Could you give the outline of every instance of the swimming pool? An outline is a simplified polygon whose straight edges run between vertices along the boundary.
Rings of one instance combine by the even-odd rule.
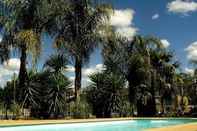
[[[119,121],[107,122],[102,122],[86,123],[68,124],[61,124],[43,125],[25,126],[7,127],[0,127],[0,131],[141,131],[145,129],[152,128],[162,127],[175,125],[184,124],[188,123],[197,122],[197,120],[193,119],[166,119],[160,120],[146,119],[140,120]]]

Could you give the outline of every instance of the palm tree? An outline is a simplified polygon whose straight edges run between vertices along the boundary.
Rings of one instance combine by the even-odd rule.
[[[59,55],[53,55],[48,59],[44,65],[45,71],[43,72],[36,72],[32,71],[28,72],[28,79],[25,86],[24,92],[22,92],[22,94],[17,93],[20,95],[24,98],[21,104],[21,109],[25,108],[23,107],[31,109],[31,113],[34,117],[38,117],[49,118],[52,114],[56,118],[61,114],[62,116],[66,108],[65,107],[67,100],[66,96],[67,90],[71,83],[66,76],[65,76],[63,71],[65,71],[67,62],[67,57],[57,54]]]
[[[125,80],[119,75],[113,73],[107,72],[103,71],[105,72],[100,73],[96,73],[90,76],[91,84],[87,89],[87,98],[90,104],[92,105],[93,109],[93,114],[94,114],[98,117],[111,117],[112,113],[116,112],[117,113],[121,113],[121,106],[123,94],[122,95],[125,85]]]
[[[55,45],[56,45],[65,52],[69,54],[70,57],[71,55],[71,60],[73,60],[75,68],[75,93],[76,101],[79,97],[80,91],[81,86],[82,68],[84,64],[88,63],[89,58],[91,53],[93,52],[95,48],[102,35],[101,30],[106,22],[105,19],[109,17],[108,16],[109,12],[111,11],[108,5],[104,4],[98,5],[94,5],[92,1],[88,0],[70,0],[70,9],[68,13],[64,13],[62,17],[57,23],[57,36],[55,41]]]
[[[135,95],[137,100],[138,116],[151,116],[155,114],[152,114],[152,111],[150,107],[153,103],[152,102],[154,98],[152,97],[154,97],[151,93],[151,91],[147,85],[142,84],[140,85],[137,87],[136,87],[135,91],[136,89],[136,95]]]
[[[55,14],[51,12],[55,10],[51,6],[52,3],[46,0],[29,0],[25,1],[11,0],[13,1],[2,0],[1,3],[2,3],[1,10],[2,10],[0,20],[0,24],[4,30],[3,38],[1,46],[3,50],[0,51],[0,52],[4,51],[6,55],[5,56],[1,56],[2,60],[9,57],[8,56],[9,48],[4,48],[4,45],[12,45],[12,47],[17,47],[15,48],[19,49],[20,55],[20,62],[21,60],[19,75],[19,85],[20,89],[25,87],[25,83],[28,78],[26,64],[27,66],[27,54],[29,54],[33,61],[33,65],[35,64],[37,59],[40,54],[41,50],[41,35],[44,30],[49,28],[47,27],[51,24],[51,20],[54,15]]]
[[[19,48],[21,52],[21,56],[20,58],[21,62],[19,74],[20,86],[23,87],[25,86],[25,81],[27,77],[27,73],[26,64],[27,55],[26,55],[28,47],[35,45],[32,47],[38,47],[39,44],[38,45],[39,38],[33,29],[34,19],[35,18],[34,13],[36,9],[35,5],[35,1],[31,0],[33,1],[28,1],[27,3],[23,2],[24,3],[19,3],[19,1],[3,1],[5,9],[6,9],[4,12],[4,18],[5,20],[3,22],[5,30],[5,34],[11,34],[10,37],[14,42]],[[38,48],[33,51],[37,51],[40,49]],[[38,52],[36,52],[37,55]]]
[[[61,54],[56,54],[58,55],[53,55],[49,58],[51,59],[48,59],[45,63],[44,67],[48,70],[56,73],[60,73],[64,70],[66,70],[66,65],[68,64],[68,60],[66,56]]]
[[[48,101],[49,109],[49,114],[54,114],[56,118],[61,114],[59,113],[64,113],[64,112],[66,108],[65,106],[67,101],[67,97],[68,87],[70,87],[71,83],[68,79],[63,73],[64,70],[65,72],[66,66],[68,63],[67,57],[63,55],[59,54],[57,55],[52,55],[46,62],[44,66],[50,73],[50,75],[48,78],[51,80],[50,85],[47,92],[46,91]]]
[[[60,115],[64,115],[66,109],[67,97],[66,98],[67,94],[69,88],[67,87],[70,87],[71,83],[68,79],[68,78],[61,74],[52,74],[51,78],[52,82],[50,87],[47,92],[48,95],[47,96],[48,98],[49,110],[48,110],[50,114],[54,114],[55,118],[57,118],[59,114]]]
[[[30,71],[27,73],[28,79],[26,82],[25,89],[24,87],[23,92],[20,92],[20,90],[18,90],[19,93],[18,94],[22,96],[23,99],[21,103],[21,106],[22,110],[24,108],[29,108],[30,106],[33,107],[39,106],[38,102],[39,94],[39,85],[40,84],[36,83],[37,73],[33,71]]]
[[[160,88],[155,88],[156,91],[160,93],[159,94],[161,97],[161,105],[162,113],[164,110],[164,103],[165,99],[170,98],[171,98],[175,95],[175,90],[178,90],[179,87],[177,86],[181,86],[180,83],[181,79],[179,77],[178,79],[178,74],[176,74],[176,70],[179,66],[179,64],[176,60],[174,63],[173,57],[173,53],[166,50],[166,49],[162,49],[158,51],[155,51],[151,52],[151,58],[152,70],[155,75],[154,82],[157,87],[159,87]],[[170,89],[171,93],[172,94],[167,93]],[[171,87],[173,84],[173,88]],[[170,86],[167,86],[168,85]],[[167,88],[168,87],[170,88]],[[178,93],[177,91],[176,92]]]
[[[138,85],[145,84],[148,88],[152,88],[150,91],[154,98],[154,89],[151,82],[152,78],[151,52],[160,50],[162,44],[161,43],[159,39],[153,37],[149,37],[135,36],[131,42],[128,41],[123,38],[113,38],[117,36],[113,34],[111,38],[111,35],[103,49],[103,55],[105,60],[104,63],[106,64],[107,68],[110,68],[113,73],[114,69],[122,74],[127,80],[129,84],[129,90],[130,102],[134,104],[137,102],[135,97],[136,91],[136,87],[141,87]],[[153,113],[155,113],[156,109],[154,99],[153,99],[152,98],[154,107],[151,108]],[[140,108],[139,106],[138,109]]]

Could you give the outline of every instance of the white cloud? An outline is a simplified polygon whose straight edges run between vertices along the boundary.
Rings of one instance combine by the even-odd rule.
[[[85,77],[87,77],[92,74],[97,72],[101,72],[104,68],[104,65],[102,64],[98,64],[94,67],[86,68],[82,70],[82,75]]]
[[[185,73],[189,74],[193,76],[194,74],[194,69],[186,68],[185,69]]]
[[[7,61],[3,63],[4,68],[5,68],[9,70],[18,70],[20,67],[20,60],[17,58],[12,58]]]
[[[184,0],[186,1],[182,0],[175,0],[173,1],[169,3],[168,3],[167,7],[169,12],[178,13],[182,14],[187,15],[187,13],[197,11],[197,2],[196,2],[189,0]]]
[[[134,19],[134,14],[135,12],[131,9],[126,9],[124,10],[115,10],[112,16],[111,17],[111,18],[110,22],[112,26],[114,26],[123,27],[132,25],[133,17]]]
[[[134,10],[130,9],[126,9],[124,10],[115,10],[113,14],[111,15],[110,24],[114,27],[115,27],[117,33],[122,36],[128,38],[130,41],[136,33],[138,29],[133,26],[133,22],[134,14],[135,14]]]
[[[152,20],[155,20],[159,18],[161,16],[157,13],[152,16]]]
[[[136,28],[128,27],[123,27],[121,28],[117,28],[116,31],[117,33],[124,37],[128,38],[130,41],[133,37],[134,35],[135,37],[137,30]]]
[[[90,77],[86,77],[82,78],[82,87],[86,87],[90,85],[91,81],[89,78]]]
[[[161,42],[162,43],[164,48],[168,48],[170,46],[170,42],[167,40],[166,39],[162,39]]]
[[[75,68],[73,66],[69,65],[68,65],[66,69],[67,72],[74,72],[75,70]]]
[[[16,58],[12,58],[10,59],[6,62],[2,63],[4,64],[0,66],[0,85],[1,87],[5,86],[8,81],[10,81],[14,74],[17,74],[18,76],[20,65],[20,60]]]
[[[0,35],[0,43],[2,40],[3,39],[1,33]]]
[[[97,64],[96,67],[97,70],[101,71],[106,68],[105,67],[103,64]]]
[[[82,85],[83,87],[87,87],[90,83],[91,82],[89,78],[89,75],[94,74],[94,73],[103,71],[105,68],[106,67],[102,64],[97,64],[96,66],[88,68],[83,69],[82,72]]]
[[[89,68],[86,68],[82,69],[82,87],[84,87],[88,86],[90,82],[89,75],[94,74],[92,73],[100,72],[105,69],[104,65],[102,64],[98,64]],[[74,83],[75,77],[73,76],[69,76],[69,78],[73,83],[73,89],[74,87]],[[72,69],[75,67],[71,66],[68,68]],[[74,70],[70,70],[73,72],[74,72]]]
[[[191,61],[197,62],[197,41],[192,43],[184,50],[186,50],[188,54],[187,53],[187,58]]]
[[[95,65],[93,68],[93,66],[88,68],[83,68],[82,71],[82,75],[87,77],[88,76],[96,72],[100,72],[101,71],[105,68],[103,64],[99,64]],[[74,73],[75,72],[75,68],[74,67],[69,65],[69,67],[68,65],[66,71],[68,71],[70,73]]]
[[[88,69],[83,69],[83,75],[86,76],[87,76],[94,73],[95,71],[95,69],[91,68],[86,68]]]
[[[70,75],[69,80],[74,81],[75,79],[75,77],[71,76]]]

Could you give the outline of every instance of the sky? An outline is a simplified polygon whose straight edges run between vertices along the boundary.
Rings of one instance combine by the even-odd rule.
[[[115,10],[113,15],[111,15],[110,24],[115,27],[117,33],[130,39],[135,35],[138,34],[146,36],[155,36],[161,39],[164,46],[167,50],[174,51],[176,56],[175,59],[181,62],[181,68],[183,72],[189,73],[193,73],[193,67],[190,61],[193,60],[197,60],[197,30],[196,26],[197,22],[197,0],[109,0],[112,4]],[[91,56],[90,63],[83,68],[83,76],[82,85],[86,86],[89,81],[88,75],[97,71],[101,71],[104,67],[102,63],[101,50],[97,48]],[[0,66],[0,85],[5,85],[6,81],[11,79],[13,73],[19,74],[18,73],[20,62],[19,58],[13,57],[7,62]],[[43,36],[43,52],[41,56],[38,64],[38,68],[41,69],[44,62],[54,51],[52,44],[53,39],[48,36]],[[69,65],[67,71],[67,76],[72,80],[74,80],[74,69],[72,65]]]

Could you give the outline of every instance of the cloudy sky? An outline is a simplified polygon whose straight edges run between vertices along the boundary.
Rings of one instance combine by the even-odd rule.
[[[192,60],[197,60],[197,31],[196,27],[197,21],[197,0],[110,0],[114,6],[115,10],[111,17],[110,24],[116,28],[116,32],[130,39],[136,34],[148,35],[152,35],[156,36],[160,38],[165,48],[169,50],[174,51],[176,55],[176,59],[180,61],[182,70],[186,72],[191,73],[193,68],[189,61]],[[89,65],[85,66],[83,70],[83,86],[87,85],[88,81],[88,75],[96,71],[100,71],[103,67],[102,62],[102,58],[100,54],[101,53],[100,49],[96,49],[91,58]],[[13,73],[17,74],[20,62],[17,58],[12,58],[7,62],[0,66],[0,84],[4,85],[6,80],[10,80]],[[52,39],[46,35],[43,39],[43,52],[39,62],[38,67],[41,69],[44,62],[49,56],[53,51],[51,43]],[[72,80],[74,79],[74,68],[70,65],[67,72],[68,77]]]

